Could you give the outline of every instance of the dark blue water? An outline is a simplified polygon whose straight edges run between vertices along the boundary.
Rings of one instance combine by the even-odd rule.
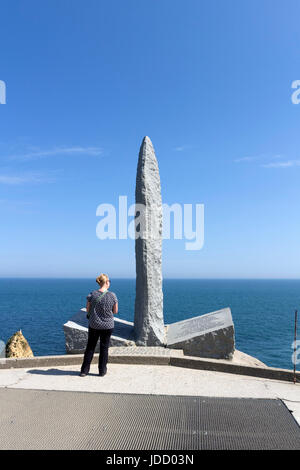
[[[300,280],[177,280],[165,279],[163,283],[164,297],[164,323],[171,323],[230,306],[235,327],[237,349],[256,357],[270,366],[292,369],[292,344],[294,337],[294,310],[300,307]],[[93,279],[0,279],[0,316],[1,320],[0,339],[6,342],[12,334],[21,329],[35,355],[48,355],[65,354],[63,324],[86,303],[86,294],[98,287]],[[135,279],[112,279],[111,290],[117,294],[119,301],[119,317],[133,322],[135,293]]]

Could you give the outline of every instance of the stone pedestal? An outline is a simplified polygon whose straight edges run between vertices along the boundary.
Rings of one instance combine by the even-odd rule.
[[[66,352],[72,354],[80,354],[85,352],[88,336],[88,320],[86,317],[86,309],[84,307],[78,312],[66,323],[63,326],[65,336]],[[115,325],[113,334],[110,339],[110,346],[134,346],[134,338],[133,323],[115,317],[114,319]],[[99,352],[99,341],[98,343],[95,352]]]
[[[171,324],[167,326],[166,337],[166,346],[175,349],[182,349],[185,355],[196,356],[208,358],[225,359],[232,359],[235,348],[234,329],[230,308],[224,309]]]

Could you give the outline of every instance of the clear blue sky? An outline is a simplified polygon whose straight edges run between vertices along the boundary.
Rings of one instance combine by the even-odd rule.
[[[201,251],[186,251],[184,240],[163,240],[163,277],[236,278],[300,278],[300,226],[299,217],[300,183],[300,106],[292,103],[292,82],[300,78],[299,1],[251,0],[236,1],[172,0],[2,0],[0,8],[0,80],[5,81],[7,89],[7,103],[0,106],[0,277],[94,277],[100,272],[108,272],[111,277],[135,277],[134,240],[99,240],[96,236],[96,207],[102,203],[118,204],[118,195],[127,195],[129,204],[133,204],[138,153],[143,136],[148,135],[154,144],[160,170],[163,203],[203,203],[205,207],[205,244]]]

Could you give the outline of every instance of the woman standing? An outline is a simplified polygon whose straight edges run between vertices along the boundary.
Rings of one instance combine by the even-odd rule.
[[[85,377],[89,372],[90,366],[99,337],[100,337],[100,350],[98,367],[100,376],[104,376],[107,372],[108,352],[110,337],[114,328],[114,314],[118,314],[118,300],[116,296],[113,292],[109,292],[110,282],[109,277],[105,274],[101,274],[96,280],[100,287],[99,290],[95,290],[88,295],[86,308],[89,316],[89,320],[88,341],[80,374],[80,377]]]

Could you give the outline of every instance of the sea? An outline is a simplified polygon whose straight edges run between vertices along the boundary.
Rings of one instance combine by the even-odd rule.
[[[245,280],[163,279],[164,308],[164,322],[167,324],[190,318],[218,310],[230,306],[235,329],[236,349],[255,357],[271,367],[293,369],[293,349],[295,318],[295,310],[300,310],[300,280]],[[55,355],[66,354],[63,327],[70,317],[86,304],[86,295],[98,287],[94,279],[8,279],[0,278],[0,340],[6,342],[16,331],[21,329],[35,356]],[[119,303],[119,318],[130,321],[134,319],[135,279],[111,279],[111,291],[117,295]]]

